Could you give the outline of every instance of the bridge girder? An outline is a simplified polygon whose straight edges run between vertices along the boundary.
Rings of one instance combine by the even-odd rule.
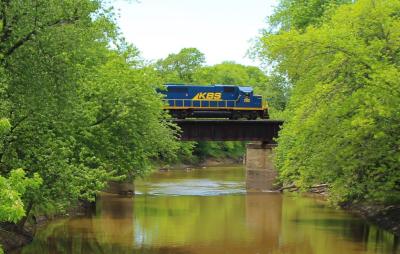
[[[278,132],[284,121],[280,120],[168,120],[177,125],[182,130],[181,137],[181,141],[261,141],[265,143],[275,143],[274,138],[278,138]]]

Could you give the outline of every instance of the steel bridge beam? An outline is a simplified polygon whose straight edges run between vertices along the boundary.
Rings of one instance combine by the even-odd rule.
[[[280,120],[168,120],[177,125],[182,130],[181,137],[181,141],[261,141],[265,143],[276,143],[273,139],[278,137],[278,132],[284,121]]]

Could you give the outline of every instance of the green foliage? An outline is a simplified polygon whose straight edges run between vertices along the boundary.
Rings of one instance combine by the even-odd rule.
[[[194,77],[198,84],[203,85],[221,84],[241,86],[247,86],[264,83],[266,81],[266,77],[263,72],[256,67],[246,66],[232,62],[223,62],[222,64],[218,64],[213,66],[207,66],[199,69],[195,72]]]
[[[199,158],[194,154],[193,155],[193,151],[197,144],[197,142],[196,142],[190,141],[192,142],[179,142],[179,148],[177,152],[177,157],[172,159],[173,160],[169,160],[169,162],[181,162],[191,164],[195,164],[199,162]]]
[[[246,152],[246,142],[227,141],[223,142],[215,141],[210,141],[206,142],[198,142],[194,150],[194,154],[200,158],[204,159],[208,157],[214,157],[218,159],[222,159],[226,157],[230,158],[235,159]]]
[[[398,111],[399,99],[399,81],[400,73],[398,60],[400,50],[397,42],[400,38],[399,21],[400,5],[399,1],[377,1],[359,0],[352,4],[345,5],[329,12],[329,18],[317,26],[310,26],[302,33],[295,29],[275,34],[267,34],[261,38],[258,53],[263,60],[275,65],[275,71],[286,78],[293,86],[292,96],[284,117],[286,121],[278,142],[276,161],[277,168],[281,171],[281,180],[301,186],[327,182],[333,184],[331,195],[333,201],[353,200],[383,204],[400,196],[399,145],[400,116]]]
[[[41,186],[42,180],[37,173],[33,178],[25,178],[25,172],[21,169],[16,170],[11,170],[9,178],[5,178],[0,175],[0,222],[8,221],[16,223],[18,221],[25,215],[24,205],[20,197],[25,193],[27,189],[37,189]]]
[[[163,118],[162,102],[156,95],[155,89],[160,82],[151,68],[142,68],[138,50],[132,45],[127,44],[120,36],[115,24],[112,9],[106,8],[108,1],[73,0],[69,1],[51,0],[32,1],[5,1],[1,3],[0,57],[1,84],[0,117],[5,118],[0,123],[0,169],[2,184],[10,190],[16,202],[20,200],[25,204],[32,202],[36,205],[50,206],[56,211],[62,211],[81,199],[93,201],[96,194],[107,186],[107,180],[121,180],[127,176],[131,179],[142,176],[149,170],[148,159],[159,156],[173,157],[177,147],[174,136],[167,123],[159,120]],[[14,181],[18,176],[24,184],[24,189]],[[6,203],[5,210],[14,211],[10,203]],[[20,217],[19,213],[10,217],[14,222]],[[12,170],[22,168],[26,175]],[[38,189],[39,177],[43,180]]]
[[[170,54],[166,59],[162,59],[158,60],[156,64],[156,68],[164,82],[171,83],[190,83],[194,81],[193,77],[193,73],[198,69],[202,67],[205,62],[205,55],[195,48],[184,48],[177,54]]]
[[[272,30],[278,30],[287,31],[291,29],[302,30],[306,28],[310,25],[317,25],[321,24],[324,20],[327,11],[335,7],[351,2],[351,0],[281,0],[271,16],[267,17],[267,21],[269,24]]]
[[[168,128],[168,124],[164,121],[158,121],[163,118],[162,103],[156,95],[155,89],[158,85],[153,72],[148,68],[133,68],[115,53],[112,53],[109,61],[85,77],[82,85],[86,100],[80,104],[82,117],[88,116],[92,117],[80,137],[83,143],[87,146],[86,157],[94,156],[101,161],[108,162],[104,166],[109,170],[117,170],[118,174],[131,175],[133,179],[139,176],[143,177],[149,169],[149,159],[162,154],[164,158],[174,157],[174,152],[177,148],[173,132]]]

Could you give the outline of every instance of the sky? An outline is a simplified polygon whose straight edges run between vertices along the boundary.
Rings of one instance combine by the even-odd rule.
[[[114,4],[120,15],[117,22],[127,42],[132,43],[142,52],[141,56],[148,60],[164,59],[171,53],[177,54],[181,49],[192,47],[205,54],[206,65],[214,65],[226,61],[234,61],[240,64],[254,66],[260,66],[259,62],[244,57],[251,44],[249,40],[259,35],[259,30],[267,27],[265,20],[266,16],[271,15],[274,7],[278,5],[276,0],[140,0],[140,3],[130,3],[125,0],[117,0]]]

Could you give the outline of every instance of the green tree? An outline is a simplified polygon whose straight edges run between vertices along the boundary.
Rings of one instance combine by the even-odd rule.
[[[261,30],[262,36],[253,40],[253,47],[248,51],[247,55],[251,58],[260,60],[268,71],[269,77],[268,85],[264,90],[268,96],[268,100],[272,109],[271,114],[274,119],[282,118],[282,112],[286,107],[291,94],[292,86],[296,81],[297,77],[288,73],[288,66],[285,65],[287,62],[284,54],[280,55],[270,55],[277,50],[273,48],[275,44],[269,44],[270,40],[274,40],[280,34],[292,30],[300,34],[305,32],[308,26],[319,26],[329,19],[331,14],[338,7],[353,2],[350,0],[308,0],[304,1],[296,0],[281,0],[275,9],[273,14],[265,18],[270,28]],[[302,63],[298,62],[297,68],[301,68]],[[290,48],[291,44],[286,46]]]
[[[277,168],[281,171],[281,180],[301,186],[308,186],[317,182],[325,182],[332,183],[331,198],[334,202],[347,200],[385,204],[400,200],[399,141],[400,116],[398,111],[399,99],[399,46],[397,42],[400,38],[399,27],[400,2],[396,1],[360,0],[354,3],[340,7],[329,13],[329,19],[317,26],[309,26],[303,34],[294,29],[289,31],[263,37],[261,54],[264,60],[276,64],[276,69],[285,74],[293,86],[292,96],[285,114],[285,124],[279,138],[276,159]]]
[[[205,62],[205,55],[195,48],[184,48],[177,54],[170,54],[166,59],[162,59],[158,60],[156,64],[156,68],[159,72],[162,78],[165,82],[172,83],[189,83],[194,82],[193,73],[198,69],[202,67]]]
[[[5,221],[17,223],[25,214],[24,206],[21,197],[25,192],[27,188],[34,189],[38,189],[42,181],[38,174],[34,174],[34,178],[25,178],[25,172],[21,169],[16,170],[12,170],[9,175],[9,178],[6,178],[0,175],[0,222],[5,222]],[[2,134],[10,130],[11,126],[7,119],[0,119],[0,133]],[[0,244],[0,253],[4,253],[3,252]]]
[[[11,128],[1,134],[0,151],[0,174],[5,179],[11,179],[14,169],[23,168],[27,179],[35,179],[37,175],[44,180],[40,188],[27,188],[21,196],[27,215],[33,206],[51,207],[56,211],[62,211],[80,199],[93,200],[96,193],[106,187],[108,180],[121,180],[126,175],[132,179],[139,176],[143,176],[148,169],[148,158],[160,155],[173,156],[176,145],[172,132],[165,122],[159,121],[163,114],[161,101],[156,95],[155,89],[158,83],[154,72],[148,68],[139,68],[138,51],[134,46],[126,44],[121,38],[114,22],[112,8],[106,8],[108,1],[73,0],[69,1],[53,0],[21,1],[2,1],[0,15],[0,49],[1,85],[0,116],[8,119]],[[26,215],[18,225],[21,230],[26,219]],[[14,182],[9,182],[12,190]]]
[[[336,7],[344,4],[351,3],[351,0],[281,0],[271,16],[267,16],[267,21],[270,26],[270,31],[287,31],[293,29],[303,31],[310,25],[317,25],[321,24],[324,20],[326,11],[330,10],[332,7]]]
[[[260,83],[265,82],[266,78],[263,72],[256,67],[246,66],[232,62],[225,62],[212,66],[207,66],[199,69],[195,72],[194,77],[197,82],[202,85],[223,84],[227,85],[246,86],[254,85]]]

